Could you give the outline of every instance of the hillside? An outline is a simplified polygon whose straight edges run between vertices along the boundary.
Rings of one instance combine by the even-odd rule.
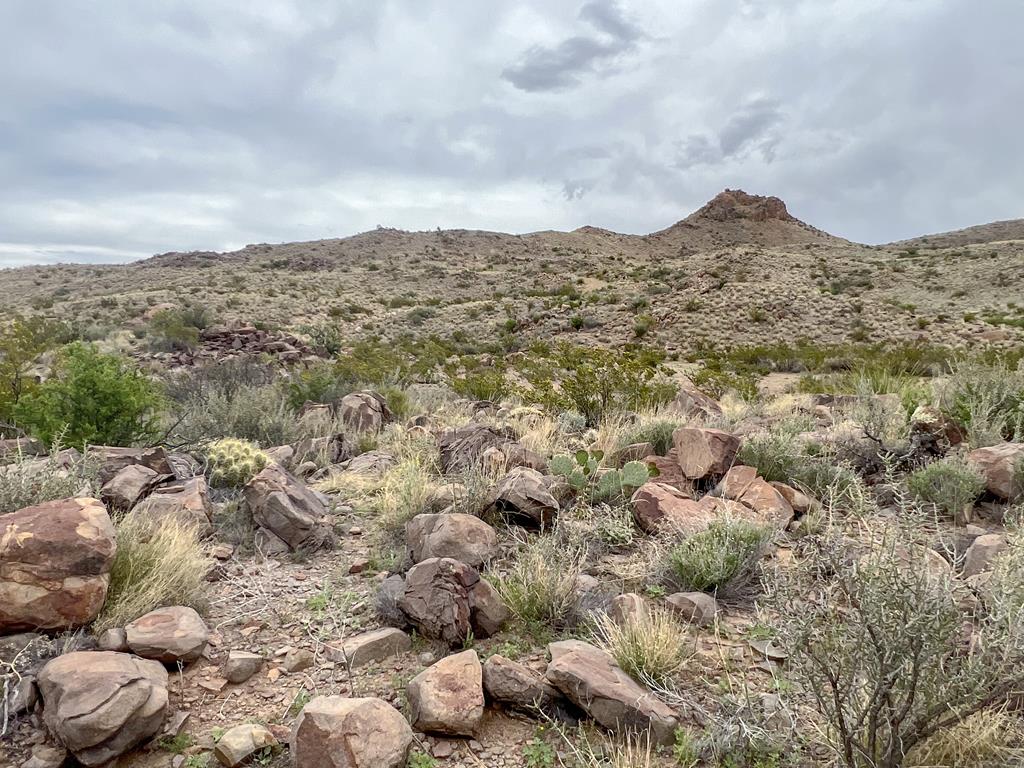
[[[825,233],[791,215],[782,200],[728,189],[689,216],[663,230],[645,236],[620,234],[596,227],[518,235],[469,230],[410,232],[384,228],[344,238],[284,244],[254,244],[230,253],[165,253],[134,264],[111,266],[62,265],[5,270],[0,277],[0,312],[30,311],[78,323],[89,336],[139,351],[146,349],[145,330],[149,318],[161,307],[205,306],[219,322],[258,323],[293,331],[327,323],[344,337],[452,334],[488,341],[509,330],[524,339],[569,336],[584,343],[617,345],[643,337],[676,353],[702,346],[790,343],[803,337],[816,343],[922,341],[961,346],[1021,341],[1021,317],[1013,304],[1024,292],[1024,241],[1009,239],[961,244],[972,233],[1013,234],[1012,222],[988,225],[948,236],[930,236],[927,250],[903,244],[865,246]]]
[[[1024,219],[1015,219],[994,222],[953,231],[928,235],[897,242],[890,244],[891,247],[944,248],[954,248],[972,245],[1018,241],[1024,241]]]

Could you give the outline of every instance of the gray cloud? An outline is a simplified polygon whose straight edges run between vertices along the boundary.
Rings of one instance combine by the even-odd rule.
[[[641,234],[681,219],[726,186],[780,196],[808,222],[854,240],[880,242],[1024,214],[1024,155],[1019,150],[1019,127],[1024,117],[1024,49],[1016,38],[1024,23],[1024,6],[1015,0],[913,2],[909,0],[697,0],[682,5],[675,0],[494,0],[381,0],[375,4],[330,0],[155,0],[108,0],[101,5],[62,0],[4,0],[0,13],[0,263],[127,260],[169,250],[221,250],[246,244],[335,237],[383,225],[412,229],[467,227],[520,231],[593,225]]]
[[[591,25],[600,34],[593,36],[571,36],[554,46],[533,46],[527,50],[520,61],[504,70],[501,76],[517,88],[527,92],[562,90],[578,84],[582,76],[603,67],[610,69],[613,62],[623,54],[633,51],[638,40],[644,37],[640,28],[628,20],[616,0],[592,0],[582,6],[578,19]]]

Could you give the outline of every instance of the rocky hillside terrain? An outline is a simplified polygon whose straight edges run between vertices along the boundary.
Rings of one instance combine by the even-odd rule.
[[[252,246],[230,254],[166,254],[129,266],[28,268],[4,272],[6,318],[0,326],[0,767],[236,768],[994,768],[1024,765],[1024,373],[1020,295],[1024,242],[1011,240],[869,247],[841,240],[794,219],[782,201],[727,190],[684,221],[642,238],[587,227],[570,233],[376,232],[316,243]]]
[[[519,338],[568,338],[594,345],[623,344],[639,337],[680,355],[709,344],[718,348],[808,340],[816,344],[926,342],[962,347],[1019,342],[1024,331],[1017,299],[1024,293],[1024,248],[1019,223],[997,224],[925,240],[868,247],[826,234],[792,217],[781,200],[726,190],[696,212],[664,230],[643,236],[618,234],[593,227],[518,235],[462,230],[411,232],[383,229],[340,239],[276,245],[252,245],[230,253],[167,253],[132,265],[28,267],[3,272],[0,311],[30,312],[71,322],[92,339],[106,338],[123,350],[145,350],[146,342],[138,337],[154,313],[165,307],[199,306],[222,322],[238,321],[292,332],[326,324],[346,339],[371,334],[389,339],[402,334],[450,336],[454,329],[475,338],[495,337],[510,323]]]

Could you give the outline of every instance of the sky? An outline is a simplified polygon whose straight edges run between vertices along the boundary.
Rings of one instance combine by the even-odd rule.
[[[795,216],[842,237],[877,243],[1024,215],[1024,0],[237,0],[0,0],[0,266],[64,261],[121,262],[169,251],[228,250],[249,244],[339,237],[382,226],[414,230],[457,227],[515,232],[595,226],[643,234],[669,226],[727,187],[781,197]]]

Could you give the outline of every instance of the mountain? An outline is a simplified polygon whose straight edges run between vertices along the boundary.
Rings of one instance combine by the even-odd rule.
[[[1014,219],[973,226],[958,230],[928,235],[891,243],[888,247],[913,248],[956,248],[971,245],[1006,242],[1024,242],[1024,219]]]

